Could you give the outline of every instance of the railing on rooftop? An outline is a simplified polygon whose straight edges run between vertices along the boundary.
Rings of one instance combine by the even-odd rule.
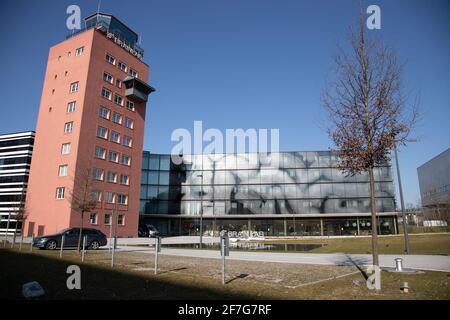
[[[79,30],[73,30],[72,33],[66,36],[66,39],[68,39],[79,34],[88,30],[94,28],[98,29],[106,33],[106,34],[111,33],[121,41],[141,54],[142,58],[144,53],[144,49],[135,43],[133,44],[131,43],[125,38],[116,32],[112,31],[110,31],[109,26],[109,25],[102,21],[97,21],[95,25],[90,26],[86,26],[82,28]]]

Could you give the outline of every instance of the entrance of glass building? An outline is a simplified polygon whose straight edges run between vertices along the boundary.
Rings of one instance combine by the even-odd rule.
[[[251,231],[268,237],[287,236],[347,236],[370,235],[372,229],[370,217],[332,218],[311,218],[289,217],[287,218],[269,218],[265,219],[245,218],[203,218],[203,236],[219,236],[221,230],[233,231],[237,233]],[[159,231],[162,236],[200,236],[200,218],[158,218],[141,216],[141,224],[152,225]],[[382,216],[378,218],[378,234],[385,235],[398,233],[397,220],[396,216]]]

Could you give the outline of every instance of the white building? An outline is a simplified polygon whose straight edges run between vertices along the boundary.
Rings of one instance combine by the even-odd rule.
[[[25,200],[28,179],[33,148],[35,134],[32,130],[27,132],[13,133],[0,135],[0,234],[5,234],[6,232],[10,235],[21,230],[21,221],[18,221],[17,214]]]

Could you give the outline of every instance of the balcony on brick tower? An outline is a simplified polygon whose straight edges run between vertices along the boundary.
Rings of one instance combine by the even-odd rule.
[[[124,80],[123,82],[126,88],[125,93],[126,97],[137,102],[146,102],[148,99],[148,95],[153,92],[155,91],[155,89],[147,84],[147,83],[135,77],[127,76]]]

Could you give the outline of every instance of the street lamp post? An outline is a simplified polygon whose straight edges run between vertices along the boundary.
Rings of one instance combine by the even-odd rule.
[[[114,244],[112,237],[113,233],[113,227],[114,229],[114,237],[116,237],[117,233],[117,220],[115,225],[114,226],[115,216],[118,217],[117,211],[118,207],[117,206],[117,202],[118,198],[116,193],[113,194],[114,205],[113,209],[111,211],[110,223],[109,237],[110,242],[109,245],[109,251],[111,251],[111,249]]]
[[[203,238],[203,174],[201,174],[197,176],[201,178],[201,189],[200,193],[201,199],[200,218],[200,245],[199,243],[200,249],[202,248]]]
[[[115,201],[114,208],[116,219],[114,229],[114,236],[116,239],[117,235],[118,219],[119,216],[118,211],[118,195],[119,194],[115,193]]]
[[[112,210],[111,213],[109,220],[109,252],[111,252],[112,246],[112,232],[114,216],[114,210]]]
[[[410,254],[410,248],[409,237],[407,227],[406,214],[404,204],[402,185],[400,173],[399,163],[398,156],[397,147],[395,144],[394,149],[396,164],[397,176],[399,188],[399,192],[401,204],[402,217],[402,221],[404,233],[405,245],[405,250],[407,254]]]

